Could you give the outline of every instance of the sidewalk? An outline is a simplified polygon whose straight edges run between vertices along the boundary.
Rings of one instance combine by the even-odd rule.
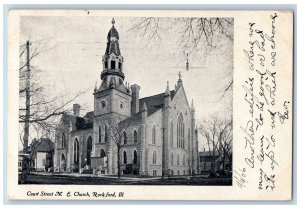
[[[140,181],[155,180],[159,180],[162,178],[160,177],[142,177],[144,178],[138,177],[134,177],[122,176],[119,178],[117,176],[107,175],[99,175],[89,174],[71,173],[59,173],[41,172],[32,172],[30,173],[34,175],[49,176],[53,176],[70,177],[88,177],[99,178],[114,179],[118,179],[125,181]]]

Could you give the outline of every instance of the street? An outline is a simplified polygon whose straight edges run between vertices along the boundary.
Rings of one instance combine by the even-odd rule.
[[[26,182],[25,180],[24,184],[46,184],[69,185],[73,184],[78,185],[232,185],[232,178],[214,178],[192,177],[185,176],[179,177],[175,177],[169,178],[165,177],[162,181],[161,177],[151,177],[145,178],[130,176],[123,177],[123,176],[119,179],[115,176],[104,176],[98,177],[100,176],[76,175],[63,175],[59,174],[51,175],[43,175],[34,173],[36,174],[31,174],[27,175]]]

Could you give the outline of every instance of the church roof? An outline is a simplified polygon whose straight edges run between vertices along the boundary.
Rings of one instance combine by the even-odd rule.
[[[63,119],[64,123],[69,123],[69,121],[72,121],[73,127],[75,126],[76,130],[81,130],[88,129],[93,127],[93,123],[94,111],[90,111],[89,113],[88,111],[84,117],[72,115],[73,114],[65,114],[63,115]]]
[[[31,144],[30,147],[31,147],[31,151],[36,152],[50,152],[54,151],[54,143],[50,140],[52,139],[46,138],[42,138],[39,140],[34,139]]]
[[[146,104],[148,111],[148,116],[154,113],[158,110],[162,108],[164,105],[164,97],[165,93],[160,93],[162,94],[159,94],[143,98],[142,97],[139,101],[139,109],[141,110],[144,103]],[[175,94],[175,92],[173,89],[171,92],[170,90],[171,98],[172,100]]]
[[[114,26],[115,25],[113,25],[111,29],[109,31],[107,37],[107,45],[105,53],[105,55],[109,55],[113,53],[117,56],[121,55],[121,54],[118,41],[119,40],[119,36],[118,32]],[[111,39],[113,38],[116,38],[116,40]],[[113,24],[114,24],[114,20],[113,19]]]
[[[118,42],[113,41],[109,41],[107,44],[106,51],[105,50],[105,55],[109,55],[113,53],[117,56],[121,55],[121,54]]]
[[[112,27],[109,31],[107,37],[108,41],[110,41],[110,38],[113,37],[117,38],[119,41],[119,36],[118,32],[113,25]]]

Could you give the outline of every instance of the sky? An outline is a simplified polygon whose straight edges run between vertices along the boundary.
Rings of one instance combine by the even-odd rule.
[[[189,57],[189,63],[192,68],[188,71],[185,70],[186,52],[178,47],[177,37],[174,31],[163,30],[160,41],[153,39],[151,43],[137,33],[129,30],[135,24],[136,18],[121,18],[115,17],[115,27],[119,33],[121,54],[124,58],[124,66],[125,79],[130,85],[137,84],[141,86],[140,97],[145,97],[164,92],[168,81],[172,91],[178,79],[179,70],[181,73],[184,87],[189,103],[193,99],[196,112],[196,120],[200,121],[215,115],[227,117],[232,109],[231,105],[232,91],[224,100],[220,98],[229,78],[225,76],[231,71],[224,63],[228,58],[226,52],[233,49],[233,44],[224,44],[223,48],[208,53],[200,52],[197,56]],[[102,68],[101,60],[106,48],[107,34],[111,27],[112,17],[74,17],[33,17],[27,16],[20,19],[20,46],[28,40],[32,41],[32,48],[38,47],[41,52],[31,63],[35,67],[42,70],[42,81],[49,97],[62,93],[65,93],[71,97],[80,91],[87,90],[85,94],[81,95],[75,102],[83,106],[84,111],[93,111],[93,92],[96,81],[99,87],[101,82],[100,75]]]

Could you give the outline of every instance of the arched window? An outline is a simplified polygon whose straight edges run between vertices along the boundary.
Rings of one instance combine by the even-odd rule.
[[[74,143],[74,163],[77,164],[79,163],[79,143],[77,138],[75,138]]]
[[[98,129],[99,133],[98,137],[99,135],[99,142],[100,144],[102,140],[101,133],[101,126],[99,126],[99,131]]]
[[[138,156],[137,157],[137,152],[138,151],[134,150],[133,155],[133,164],[137,164]]]
[[[108,140],[108,128],[106,124],[105,127],[105,134],[104,139],[105,137],[105,142],[109,141]]]
[[[113,59],[111,62],[111,69],[116,69],[116,63]]]
[[[65,148],[66,146],[66,138],[65,133],[62,133],[62,148]]]
[[[123,144],[127,144],[127,135],[125,131],[123,133]]]
[[[135,129],[133,133],[134,143],[137,143],[137,139],[138,135],[137,137],[137,131]]]
[[[174,156],[172,152],[171,154],[171,164],[173,167],[174,163]]]
[[[177,158],[177,165],[179,165],[180,161],[180,157],[178,153]]]
[[[87,159],[86,163],[88,164],[86,165],[91,165],[91,160],[92,146],[93,146],[92,143],[93,145],[92,138],[90,135],[87,141],[87,151],[86,155],[87,153],[87,158],[85,159]]]
[[[183,116],[181,112],[178,118],[177,125],[177,147],[179,148],[183,148],[185,147],[184,140],[184,125]]]
[[[172,120],[170,127],[170,146],[173,147],[173,139],[174,141],[173,136],[173,122]]]
[[[188,129],[188,149],[191,149],[191,142],[190,129]]]
[[[126,164],[127,164],[127,154],[125,150],[123,152],[123,163]]]
[[[185,155],[183,155],[183,164],[185,167]]]
[[[102,158],[106,157],[106,154],[104,150],[102,148],[100,151],[100,158]]]
[[[154,151],[153,154],[153,164],[156,164],[156,151]]]
[[[60,166],[63,171],[67,170],[66,169],[66,159],[64,154],[62,154],[61,157]]]
[[[156,127],[154,124],[152,131],[152,144],[156,144]]]

